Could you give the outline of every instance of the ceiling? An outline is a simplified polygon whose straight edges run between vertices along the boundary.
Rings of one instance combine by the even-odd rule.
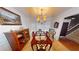
[[[26,8],[25,11],[30,14],[34,16],[35,15],[39,15],[44,14],[42,15],[52,16],[50,15],[54,16],[70,8],[63,8],[51,7],[33,7],[35,8],[29,7],[31,8]],[[42,8],[42,12],[41,10]]]
[[[42,8],[43,10],[42,14],[43,13],[48,16],[56,16],[66,11],[72,7],[16,7],[15,6],[16,9],[26,14],[28,14],[34,16],[38,15],[42,12],[41,11],[40,9]]]

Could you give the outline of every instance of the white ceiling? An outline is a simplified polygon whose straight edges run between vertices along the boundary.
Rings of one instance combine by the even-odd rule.
[[[49,12],[48,12],[48,16],[53,16],[53,17],[58,15],[68,10],[73,7],[51,7]],[[24,14],[28,14],[29,15],[35,16],[34,12],[33,15],[30,13],[27,12],[27,10],[29,10],[29,8],[31,8],[31,7],[13,7],[21,12],[23,12]],[[33,8],[33,7],[32,7]]]

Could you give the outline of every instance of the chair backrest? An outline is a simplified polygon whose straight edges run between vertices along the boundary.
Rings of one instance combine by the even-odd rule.
[[[35,37],[36,35],[33,31],[32,33],[32,39],[31,44],[35,44],[36,42]]]
[[[38,50],[38,51],[46,51],[46,50],[50,50],[50,47],[52,45],[52,41],[50,40],[50,38],[49,38],[49,32],[47,32],[45,34],[46,35],[46,40],[37,41],[35,37],[37,33],[32,32],[32,36],[33,37],[31,42],[31,44],[35,44],[36,45],[36,50]],[[51,44],[51,45],[50,44]],[[48,48],[48,49],[47,48]]]
[[[49,32],[46,31],[46,37],[49,38]]]

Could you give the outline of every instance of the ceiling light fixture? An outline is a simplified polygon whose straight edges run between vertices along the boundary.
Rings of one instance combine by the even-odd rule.
[[[41,23],[45,22],[47,18],[46,13],[43,13],[46,11],[42,8],[41,7],[39,12],[41,13],[38,15],[37,16],[37,21]]]

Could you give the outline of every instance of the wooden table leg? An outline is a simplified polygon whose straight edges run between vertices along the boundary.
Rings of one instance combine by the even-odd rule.
[[[31,47],[34,52],[33,46],[32,44]]]
[[[50,46],[48,50],[49,52],[52,46],[52,44],[50,44]]]

